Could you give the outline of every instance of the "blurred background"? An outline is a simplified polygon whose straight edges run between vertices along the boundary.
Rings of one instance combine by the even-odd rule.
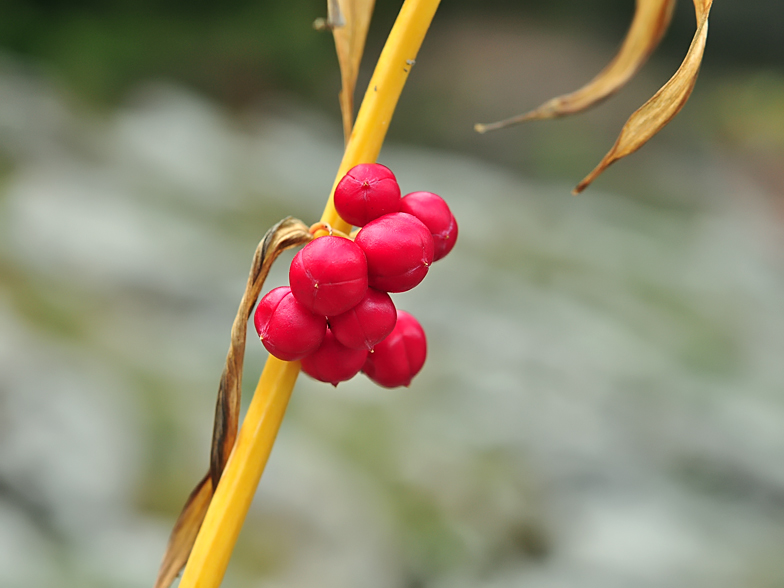
[[[458,588],[653,587],[770,588],[784,586],[784,165],[784,5],[775,0],[716,2],[702,74],[686,109],[642,151],[615,165],[578,199],[569,190],[605,155],[624,122],[679,66],[695,29],[692,5],[682,1],[660,49],[627,89],[587,114],[478,136],[471,126],[522,112],[590,80],[612,57],[634,12],[632,0],[451,2],[442,5],[405,90],[380,160],[394,170],[404,191],[433,190],[446,198],[461,224],[458,246],[415,291],[396,296],[396,304],[418,316],[429,336],[429,360],[409,389],[381,390],[361,376],[335,389],[302,376],[227,574],[224,587]],[[0,22],[0,587],[151,587],[171,528],[186,497],[207,467],[215,397],[233,320],[255,246],[267,228],[289,213],[312,223],[319,217],[340,159],[339,79],[331,36],[310,27],[327,10],[322,0],[195,2],[176,0],[3,1]],[[369,38],[357,102],[400,3],[379,0]],[[245,406],[267,354],[251,335],[246,356]],[[285,284],[289,256],[278,262],[266,289]]]

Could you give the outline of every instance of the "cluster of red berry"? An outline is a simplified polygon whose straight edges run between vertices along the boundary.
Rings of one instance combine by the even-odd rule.
[[[396,309],[388,293],[409,291],[423,280],[432,262],[444,257],[454,246],[457,236],[457,224],[447,204],[438,195],[428,192],[414,192],[403,197],[395,177],[389,169],[379,164],[360,164],[349,171],[337,185],[334,196],[335,209],[346,222],[361,228],[354,239],[331,235],[315,239],[295,255],[289,270],[289,287],[278,287],[263,297],[255,312],[254,322],[261,341],[272,355],[284,361],[302,360],[302,370],[315,379],[335,385],[352,377],[361,371],[377,384],[387,387],[407,386],[423,366],[426,355],[425,331],[412,315]]]

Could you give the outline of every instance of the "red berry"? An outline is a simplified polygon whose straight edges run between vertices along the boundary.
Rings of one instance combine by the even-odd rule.
[[[328,327],[324,339],[320,347],[313,353],[302,359],[302,370],[310,376],[319,381],[330,383],[336,386],[340,382],[349,380],[359,372],[365,362],[368,353],[366,349],[357,350],[346,347],[337,340]]]
[[[257,307],[254,316],[254,324],[264,347],[274,356],[287,362],[301,359],[315,351],[321,344],[326,332],[326,318],[322,315],[316,315],[299,303],[292,294],[289,287],[280,287],[274,289],[265,295]]]
[[[371,163],[356,165],[342,178],[335,189],[334,198],[334,204],[337,211],[343,220],[355,226],[362,226],[375,219],[386,214],[399,211],[401,191],[394,175],[387,167],[379,164]]]
[[[413,192],[403,197],[401,201],[400,210],[413,215],[427,226],[434,240],[434,262],[446,256],[455,245],[458,234],[458,227],[456,221],[447,204],[440,196],[430,192]]]
[[[388,294],[368,287],[366,295],[357,305],[348,311],[339,315],[329,317],[329,326],[336,338],[344,345],[350,348],[370,350],[393,330],[397,316],[395,306]]]
[[[352,308],[364,297],[368,285],[367,262],[363,251],[351,240],[335,236],[325,236],[312,241],[296,254],[290,266],[289,279],[291,290],[298,301],[314,313],[325,315],[338,315]]]
[[[425,333],[418,321],[410,314],[399,310],[397,322],[391,334],[381,342],[375,346],[373,352],[369,353],[362,371],[373,381],[382,386],[390,388],[409,385],[412,379],[422,368],[426,359],[427,347]]]
[[[415,217],[406,213],[399,212],[386,215],[368,223],[356,236],[355,242],[364,252],[367,258],[369,282],[370,287],[389,292],[403,292],[411,289],[423,280],[433,259],[434,248],[431,234],[427,227]]]

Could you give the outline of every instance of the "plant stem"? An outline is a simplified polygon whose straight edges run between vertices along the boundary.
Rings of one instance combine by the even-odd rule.
[[[211,502],[179,584],[180,588],[217,588],[222,580],[235,544],[273,445],[300,369],[300,362],[284,362],[270,356],[262,373],[233,450]],[[334,186],[353,165],[376,161],[400,95],[440,0],[406,0],[390,33],[366,92],[321,220],[344,232],[349,232],[351,227],[338,216],[333,203]]]
[[[344,232],[349,232],[351,227],[341,219],[335,210],[333,202],[334,188],[349,169],[360,163],[375,162],[379,154],[400,95],[410,72],[414,65],[416,56],[438,6],[440,0],[406,0],[383,49],[359,110],[353,130],[321,220]]]

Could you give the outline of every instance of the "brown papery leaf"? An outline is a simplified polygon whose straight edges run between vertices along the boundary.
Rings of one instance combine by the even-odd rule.
[[[205,516],[213,494],[212,480],[208,472],[199,483],[188,498],[184,507],[172,531],[167,548],[156,579],[155,588],[166,588],[171,585],[185,564],[195,541],[197,535]]]
[[[248,321],[273,263],[281,253],[287,249],[305,244],[314,238],[308,226],[297,219],[288,216],[271,228],[258,245],[254,255],[245,291],[241,300],[231,331],[231,342],[220,381],[213,428],[213,435],[210,454],[210,470],[191,493],[173,529],[154,588],[168,588],[186,563],[218,483],[235,443],[238,430],[242,382],[242,374]]]
[[[347,144],[352,131],[354,116],[354,99],[355,87],[368,30],[374,7],[374,0],[328,0],[329,17],[328,24],[332,29],[340,68],[342,88],[339,97],[343,122],[345,143]]]
[[[625,124],[615,144],[593,171],[576,186],[572,193],[578,194],[594,181],[604,170],[616,161],[634,152],[640,148],[674,118],[686,103],[695,85],[704,52],[708,30],[708,17],[713,0],[694,0],[698,27],[684,61],[669,81],[647,102],[630,116]]]
[[[218,482],[236,440],[241,396],[243,363],[245,351],[247,324],[267,276],[275,259],[285,250],[308,242],[314,238],[308,227],[298,219],[286,217],[270,229],[259,244],[255,252],[245,290],[231,330],[231,343],[220,382],[214,422],[210,466],[213,487],[217,487]]]
[[[645,62],[660,41],[669,24],[676,0],[637,0],[634,17],[620,50],[611,62],[593,79],[577,91],[551,99],[530,112],[490,124],[476,124],[475,131],[482,133],[529,121],[555,118],[576,113],[595,105],[615,93],[627,83]]]

